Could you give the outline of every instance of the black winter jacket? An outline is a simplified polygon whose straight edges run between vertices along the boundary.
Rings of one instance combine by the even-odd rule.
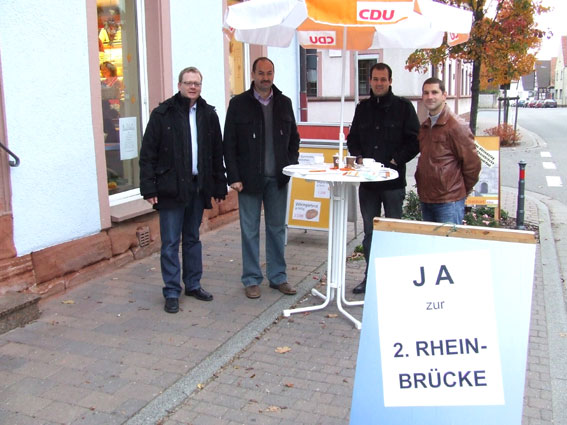
[[[371,91],[371,97],[360,102],[357,106],[347,139],[348,149],[351,155],[366,158],[372,158],[390,168],[396,169],[400,176],[396,179],[384,182],[370,183],[361,183],[365,188],[375,190],[389,190],[402,188],[406,187],[406,163],[413,159],[419,152],[418,134],[420,125],[416,112],[411,102],[404,98],[395,96],[390,88],[386,96],[376,97]],[[396,161],[397,167],[390,163],[392,159]]]
[[[265,147],[264,132],[264,121],[261,103],[254,97],[253,82],[251,88],[230,100],[225,123],[223,147],[229,185],[235,182],[243,182],[243,192],[258,193],[262,191],[262,179],[264,175],[264,151]],[[275,159],[278,186],[282,187],[290,180],[281,172],[284,167],[298,162],[300,138],[297,129],[292,107],[291,100],[273,85],[273,135]]]
[[[205,208],[212,208],[211,197],[224,199],[228,190],[222,156],[222,136],[218,117],[214,107],[210,105],[201,97],[197,100],[196,118],[198,133],[198,172],[197,181],[193,182],[189,135],[189,100],[178,93],[153,109],[143,137],[139,160],[140,170],[140,193],[146,199],[158,196],[158,208],[166,208],[180,205],[189,201],[190,192],[201,191],[205,200]]]

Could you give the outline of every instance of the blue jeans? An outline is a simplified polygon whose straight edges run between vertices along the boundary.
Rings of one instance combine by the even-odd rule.
[[[182,240],[182,260],[183,280],[186,290],[192,290],[200,288],[200,281],[202,274],[202,245],[199,239],[199,229],[202,219],[204,208],[204,200],[200,194],[195,193],[192,198],[186,205],[172,208],[163,208],[159,210],[159,215],[161,238],[161,255],[160,259],[162,276],[164,281],[163,296],[167,298],[178,298],[181,293],[180,277],[181,271],[179,259],[179,245]]]
[[[263,177],[263,193],[250,193],[242,192],[238,193],[241,234],[243,271],[241,279],[244,286],[260,285],[263,280],[263,276],[259,261],[259,244],[261,212],[262,203],[264,207],[264,215],[266,239],[266,275],[271,284],[278,285],[287,281],[285,255],[285,219],[287,195],[287,185],[279,189],[276,177]]]
[[[443,223],[462,224],[464,217],[465,198],[457,201],[444,203],[427,203],[421,202],[422,217],[424,221]]]
[[[370,253],[373,230],[373,221],[374,217],[380,217],[382,210],[382,203],[384,206],[384,212],[386,217],[400,219],[402,214],[403,201],[405,197],[405,188],[379,191],[370,190],[361,185],[359,188],[359,200],[361,215],[363,219],[364,236],[362,244],[364,256],[366,261],[365,280],[368,272],[368,261]]]

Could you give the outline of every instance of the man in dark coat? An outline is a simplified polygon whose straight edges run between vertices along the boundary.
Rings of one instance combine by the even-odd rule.
[[[419,121],[414,108],[409,100],[394,95],[391,88],[392,78],[391,68],[386,63],[376,63],[370,70],[371,97],[361,102],[357,106],[347,140],[348,149],[351,155],[364,158],[371,158],[387,167],[397,170],[400,176],[396,179],[383,182],[361,183],[359,189],[359,200],[364,229],[363,250],[367,263],[364,280],[353,289],[353,293],[365,293],[366,280],[373,228],[373,217],[380,217],[383,204],[385,216],[389,218],[401,218],[406,184],[406,163],[413,159],[419,152],[419,145],[417,137],[419,130]]]
[[[295,294],[296,290],[287,282],[286,265],[284,256],[285,244],[285,219],[288,177],[281,172],[284,167],[298,162],[299,150],[299,138],[291,102],[273,83],[274,73],[274,65],[270,59],[261,56],[254,63],[252,69],[253,84],[249,90],[233,98],[230,102],[226,118],[224,136],[224,156],[227,169],[228,181],[231,187],[238,192],[242,247],[243,272],[241,280],[245,288],[245,293],[248,298],[260,298],[260,286],[263,279],[259,261],[259,233],[261,212],[263,204],[266,230],[266,270],[269,286],[287,295]]]
[[[211,301],[214,297],[202,288],[200,282],[202,274],[202,247],[199,238],[199,230],[204,209],[212,209],[211,196],[219,203],[226,197],[227,185],[222,156],[222,136],[218,117],[213,106],[209,105],[200,97],[202,76],[198,68],[190,67],[182,70],[179,75],[178,86],[179,92],[153,110],[143,138],[140,154],[140,194],[159,211],[161,242],[161,269],[164,282],[163,295],[165,299],[165,312],[177,313],[179,306],[181,268],[179,260],[179,244],[182,239],[182,277],[185,287],[185,294],[203,301]]]

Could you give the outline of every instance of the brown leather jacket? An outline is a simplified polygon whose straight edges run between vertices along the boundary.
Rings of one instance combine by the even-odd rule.
[[[440,203],[453,202],[461,199],[471,192],[478,180],[481,167],[481,163],[475,147],[474,136],[464,121],[458,117],[445,105],[435,125],[431,128],[431,121],[429,117],[420,125],[419,138],[420,154],[415,175],[419,199],[425,203]]]

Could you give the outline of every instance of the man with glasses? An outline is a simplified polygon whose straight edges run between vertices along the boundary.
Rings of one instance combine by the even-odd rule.
[[[255,299],[261,297],[260,286],[263,276],[259,260],[259,241],[261,210],[263,205],[266,231],[266,272],[270,287],[288,295],[293,295],[297,291],[287,282],[286,265],[284,256],[285,244],[285,219],[288,176],[283,175],[282,170],[285,166],[297,163],[299,154],[299,138],[291,102],[273,83],[274,75],[274,63],[266,57],[260,57],[254,61],[252,68],[252,84],[250,89],[230,100],[226,118],[224,136],[224,155],[230,187],[238,192],[241,233],[243,270],[241,279],[245,289],[245,294],[248,298]]]
[[[222,138],[219,120],[214,107],[208,104],[201,96],[202,75],[196,67],[187,67],[180,72],[178,82],[178,93],[165,101],[153,110],[144,134],[140,154],[140,193],[159,213],[161,241],[161,271],[164,282],[163,295],[165,299],[165,312],[177,313],[179,309],[179,298],[182,289],[180,283],[181,276],[185,287],[185,295],[204,301],[211,301],[214,297],[202,288],[200,282],[202,274],[202,247],[199,238],[199,230],[204,209],[212,208],[211,197],[221,203],[227,192],[225,170],[223,163]],[[179,261],[179,244],[182,240],[182,268]]]

